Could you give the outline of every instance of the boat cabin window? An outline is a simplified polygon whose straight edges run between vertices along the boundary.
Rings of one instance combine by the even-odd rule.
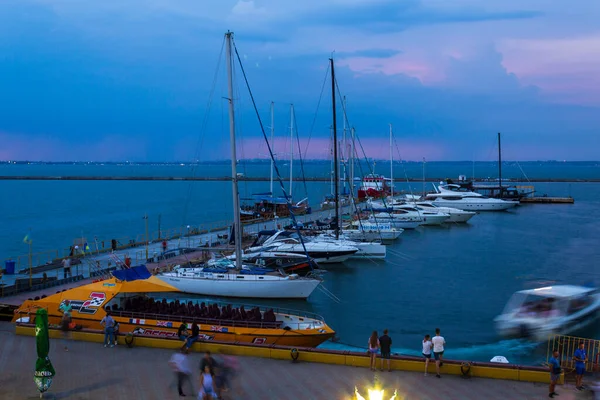
[[[581,311],[590,306],[592,302],[590,296],[582,296],[584,297],[575,298],[570,300],[567,313],[570,315],[570,314],[574,314]]]
[[[556,317],[565,314],[565,302],[558,298],[533,295],[529,295],[521,293],[516,293],[507,305],[506,310],[511,313],[514,312],[518,317],[525,318],[547,318]]]

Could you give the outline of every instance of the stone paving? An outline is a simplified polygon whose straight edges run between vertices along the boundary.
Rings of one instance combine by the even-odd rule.
[[[320,364],[303,363],[247,357],[239,357],[240,373],[234,382],[234,388],[224,399],[297,400],[315,400],[354,399],[353,394],[355,384],[366,398],[366,388],[378,384],[386,390],[386,398],[390,398],[394,390],[399,391],[396,400],[415,399],[431,400],[438,399],[469,399],[476,400],[491,399],[547,399],[547,386],[543,384],[473,378],[468,380],[455,376],[444,376],[440,379],[414,372],[372,372],[365,368]],[[167,363],[173,351],[138,347],[130,348],[120,345],[114,348],[107,348],[95,343],[68,341],[69,351],[64,352],[62,340],[51,340],[50,358],[57,372],[50,391],[44,395],[44,399],[71,399],[75,400],[102,399],[178,399],[176,388],[169,389],[173,376]],[[0,322],[0,399],[36,399],[40,397],[33,381],[33,373],[36,356],[35,337],[14,335],[14,325]],[[558,387],[559,400],[588,399],[592,394],[575,392],[572,387]],[[203,354],[195,353],[190,355],[193,367],[196,368]],[[194,382],[197,386],[198,373],[194,373]]]

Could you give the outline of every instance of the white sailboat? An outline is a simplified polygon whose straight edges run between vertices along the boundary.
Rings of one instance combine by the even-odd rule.
[[[266,298],[281,298],[306,299],[316,288],[320,283],[320,279],[300,277],[296,274],[288,275],[279,271],[272,271],[259,267],[243,265],[241,241],[242,236],[239,198],[235,136],[234,99],[232,73],[233,64],[232,51],[232,32],[226,32],[226,46],[229,112],[231,147],[232,191],[233,196],[234,226],[233,232],[236,258],[234,268],[211,265],[190,268],[180,267],[171,272],[159,274],[159,278],[180,290],[187,293],[225,297]]]

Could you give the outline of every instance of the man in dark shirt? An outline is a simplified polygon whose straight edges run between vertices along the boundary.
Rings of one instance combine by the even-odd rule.
[[[388,371],[391,371],[390,363],[392,339],[388,335],[388,330],[385,328],[383,336],[379,337],[379,342],[381,353],[381,369],[383,372],[384,360],[387,360]]]
[[[204,371],[205,367],[209,366],[212,373],[214,374],[215,367],[217,367],[217,364],[215,360],[211,355],[210,351],[207,350],[204,357],[202,359],[200,365],[200,371]]]

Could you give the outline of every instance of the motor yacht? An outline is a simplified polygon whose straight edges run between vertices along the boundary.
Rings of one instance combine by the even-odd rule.
[[[425,200],[429,201],[438,206],[456,208],[468,211],[500,211],[509,209],[515,207],[519,201],[507,201],[499,199],[489,198],[477,193],[469,191],[459,185],[453,184],[444,185],[440,184],[437,188],[437,193],[430,193],[425,196]]]
[[[569,335],[591,324],[599,318],[600,294],[596,288],[572,285],[557,285],[518,291],[510,298],[501,315],[495,318],[496,331],[503,337],[518,337],[527,338],[537,341],[546,341],[554,334]]]
[[[331,242],[313,241],[306,237],[300,237],[298,233],[294,231],[276,230],[259,231],[257,238],[253,243],[245,252],[267,251],[291,253],[306,255],[313,259],[319,264],[330,263],[339,263],[345,261],[360,250],[355,246]]]

